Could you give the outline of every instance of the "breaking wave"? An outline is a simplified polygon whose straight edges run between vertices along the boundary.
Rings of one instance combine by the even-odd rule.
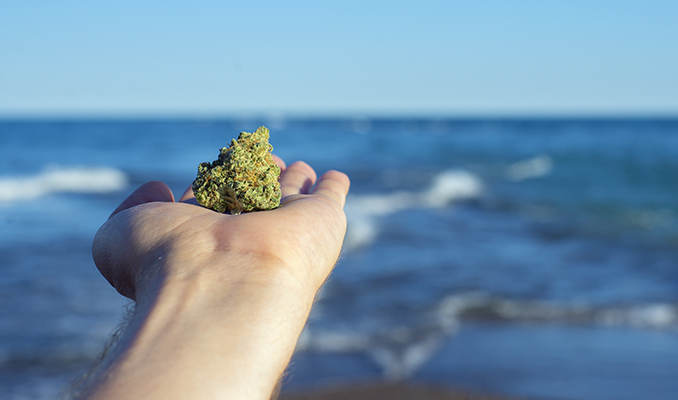
[[[381,327],[361,330],[359,322],[354,330],[346,328],[335,329],[308,327],[299,339],[299,350],[320,353],[359,353],[368,355],[381,369],[385,379],[392,380],[404,379],[410,376],[435,354],[447,338],[455,334],[462,323],[472,321],[489,321],[540,324],[556,323],[570,325],[587,325],[605,327],[620,327],[678,332],[678,304],[664,303],[653,303],[611,307],[597,307],[581,304],[559,304],[542,301],[505,299],[478,292],[450,294],[433,305],[428,311],[424,311],[419,323],[406,325],[395,323],[387,327],[382,320]]]
[[[113,168],[101,167],[50,167],[35,175],[18,177],[0,177],[0,202],[6,203],[39,198],[50,194],[67,192],[76,193],[106,193],[121,190],[127,185],[127,176],[121,171]]]
[[[587,324],[610,327],[630,327],[648,329],[671,330],[678,329],[678,304],[664,303],[651,303],[609,307],[596,307],[584,304],[563,304],[532,300],[517,300],[497,298],[481,293],[454,294],[442,300],[437,307],[440,318],[451,318],[465,320],[474,319],[525,322],[554,322],[576,324]]]
[[[445,338],[452,334],[451,329],[446,329],[442,326],[429,326],[425,328],[416,328],[405,326],[400,326],[371,333],[344,330],[336,331],[308,328],[302,333],[298,343],[298,350],[321,353],[360,353],[368,355],[380,368],[385,379],[394,381],[406,378],[412,374],[429,359],[433,356],[443,343]]]
[[[421,192],[401,191],[388,194],[376,195],[363,195],[349,196],[345,209],[348,220],[348,228],[344,244],[347,249],[353,249],[370,244],[376,237],[378,233],[376,218],[392,214],[403,210],[419,208],[443,208],[454,202],[474,199],[480,197],[483,191],[483,182],[476,176],[466,171],[460,170],[445,170],[436,175],[427,189]]]
[[[401,191],[386,194],[364,195],[349,195],[345,209],[349,223],[345,243],[345,248],[350,250],[368,245],[374,241],[378,234],[378,226],[376,218],[396,213],[404,210],[420,208],[442,208],[456,202],[479,198],[483,194],[485,185],[480,177],[473,173],[463,170],[446,170],[437,174],[427,188],[421,192]],[[542,177],[550,174],[553,168],[553,159],[547,155],[540,155],[503,166],[496,173],[504,179],[516,182]]]

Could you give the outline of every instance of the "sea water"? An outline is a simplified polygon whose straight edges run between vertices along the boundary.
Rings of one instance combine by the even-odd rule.
[[[127,303],[99,275],[90,257],[91,240],[96,230],[135,187],[148,180],[163,180],[179,195],[193,181],[199,162],[212,160],[241,130],[252,131],[262,124],[270,128],[274,152],[287,161],[304,160],[321,173],[332,168],[347,172],[353,183],[346,207],[348,228],[343,254],[312,312],[285,381],[285,390],[293,391],[321,385],[382,380],[397,380],[446,385],[519,397],[550,399],[674,399],[678,390],[678,120],[428,119],[324,119],[236,118],[216,120],[0,121],[0,392],[7,399],[53,399],[64,384],[90,365],[116,326]]]

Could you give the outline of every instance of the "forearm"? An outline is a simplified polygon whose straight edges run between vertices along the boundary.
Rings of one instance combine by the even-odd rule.
[[[244,266],[225,265],[218,269],[229,274],[215,273],[214,264],[195,269],[209,272],[178,277],[153,277],[137,300],[137,306],[129,328],[104,362],[95,380],[90,395],[95,399],[154,398],[265,399],[269,397],[291,357],[296,341],[308,315],[317,287],[292,279],[284,274],[285,267],[270,260],[255,260],[256,265]]]
[[[283,200],[280,207],[271,211],[232,215],[218,213],[188,204],[192,197],[187,192],[178,203],[167,186],[159,182],[150,182],[141,186],[121,204],[96,234],[93,244],[93,258],[100,272],[122,294],[138,303],[128,328],[91,377],[81,397],[96,399],[220,399],[267,399],[289,361],[318,289],[331,270],[339,254],[346,226],[343,206],[350,183],[345,174],[331,170],[316,180],[315,171],[306,164],[297,162],[284,169],[280,177]]]

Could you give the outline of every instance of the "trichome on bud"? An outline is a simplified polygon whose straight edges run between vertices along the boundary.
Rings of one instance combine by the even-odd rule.
[[[262,125],[253,133],[241,132],[237,140],[233,139],[229,147],[222,148],[217,159],[212,162],[204,162],[199,165],[197,177],[192,185],[193,192],[198,203],[207,208],[224,213],[238,214],[245,212],[269,210],[280,207],[281,191],[278,179],[281,171],[275,162],[271,154],[273,148],[269,142],[269,130]]]

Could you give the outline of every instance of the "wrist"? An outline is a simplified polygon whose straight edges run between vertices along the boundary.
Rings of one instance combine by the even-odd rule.
[[[211,260],[208,265],[203,265],[191,272],[175,273],[169,276],[160,272],[149,278],[138,293],[137,307],[129,328],[121,340],[111,362],[110,384],[103,388],[113,390],[111,398],[116,398],[118,387],[128,390],[132,387],[142,388],[146,385],[160,386],[158,379],[172,384],[163,383],[176,397],[185,397],[186,392],[196,394],[196,386],[211,393],[222,393],[228,398],[268,398],[289,361],[312,304],[315,292],[287,275],[274,272],[284,270],[274,259],[264,263],[258,259],[258,267],[224,265],[225,261]],[[158,271],[174,271],[170,257],[159,261]],[[115,376],[132,376],[133,382],[119,383]],[[175,365],[184,367],[175,370]],[[151,372],[145,377],[144,371]]]
[[[235,251],[218,252],[205,256],[178,251],[164,254],[155,257],[142,268],[137,269],[144,272],[135,277],[136,303],[147,301],[155,302],[160,294],[165,298],[169,292],[174,296],[197,300],[223,302],[234,292],[252,288],[252,296],[266,293],[272,291],[294,294],[295,299],[304,293],[312,301],[320,285],[301,273],[297,273],[296,269],[274,256],[263,254],[239,253]]]

